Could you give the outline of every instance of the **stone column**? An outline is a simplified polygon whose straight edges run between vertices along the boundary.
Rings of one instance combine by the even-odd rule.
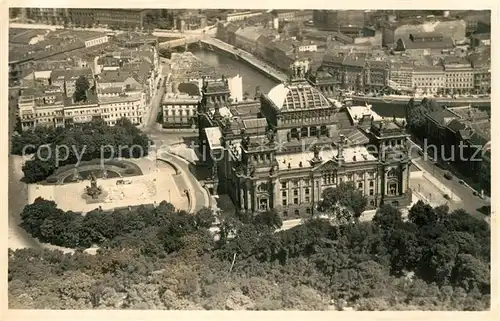
[[[271,197],[270,201],[271,201],[270,207],[275,208],[279,205],[278,199],[279,189],[279,184],[277,180],[278,179],[274,179],[271,184]]]
[[[252,199],[251,190],[251,186],[249,181],[247,181],[246,188],[246,198],[247,210],[252,210]]]
[[[245,191],[243,188],[242,189],[240,184],[239,194],[240,204],[240,208],[241,210],[245,209]]]
[[[252,181],[252,186],[251,191],[252,195],[253,205],[252,209],[255,213],[256,210],[258,210],[259,206],[257,198],[256,189],[256,182],[254,181]]]

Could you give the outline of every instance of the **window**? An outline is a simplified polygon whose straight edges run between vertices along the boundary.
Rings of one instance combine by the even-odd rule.
[[[293,190],[294,196],[298,196],[298,190],[294,190],[294,192]]]
[[[284,199],[282,201],[282,206],[287,206],[287,201],[288,200]]]
[[[287,183],[286,182],[282,182],[281,185],[282,188],[285,189],[287,188]]]
[[[297,208],[294,212],[295,216],[299,216],[300,213],[298,209]]]
[[[297,205],[299,204],[299,202],[298,198],[294,198],[294,204]]]
[[[370,200],[369,204],[371,205],[369,206],[375,206],[375,204],[374,200]]]
[[[374,195],[374,189],[370,189],[369,191],[369,195],[372,196]]]
[[[267,198],[261,198],[259,204],[259,208],[262,210],[266,210],[268,207],[268,202]]]
[[[374,182],[372,181],[369,182],[369,187],[373,187],[374,186]]]
[[[305,202],[308,203],[310,202],[310,197],[308,196],[305,197]]]
[[[286,191],[282,191],[282,197],[286,197],[285,198],[287,197],[287,192]]]
[[[287,211],[283,211],[283,215],[284,217],[288,217],[288,212]]]
[[[307,208],[306,211],[307,214],[310,214],[311,213],[311,209],[309,208]]]
[[[308,195],[309,195],[310,191],[309,188],[305,188],[305,194]]]
[[[358,183],[358,188],[363,188],[363,183],[361,182]]]
[[[391,183],[389,183],[388,190],[388,194],[391,195],[396,195],[397,187],[397,183],[393,182]]]

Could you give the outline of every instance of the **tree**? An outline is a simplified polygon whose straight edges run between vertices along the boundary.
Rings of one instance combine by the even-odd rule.
[[[87,93],[90,87],[89,81],[86,77],[82,75],[77,79],[75,83],[75,87],[74,98],[75,102],[86,101],[87,101],[88,97],[87,98]]]
[[[265,212],[261,213],[259,213],[254,216],[254,224],[258,225],[262,225],[276,229],[281,228],[283,223],[281,218],[277,211],[274,209],[270,209]]]
[[[226,213],[217,213],[222,242],[215,242],[207,228],[210,224],[211,209],[204,209],[195,214],[176,210],[170,203],[162,202],[157,207],[143,206],[134,209],[109,212],[92,211],[84,215],[59,210],[53,202],[40,199],[27,206],[21,216],[51,242],[78,243],[82,247],[80,235],[87,244],[94,242],[101,247],[94,256],[80,249],[71,254],[39,248],[8,251],[9,308],[120,308],[139,309],[150,308],[188,309],[327,309],[331,300],[361,309],[374,310],[488,310],[490,303],[489,256],[483,253],[490,231],[489,225],[463,211],[448,212],[445,207],[427,208],[420,204],[413,209],[413,221],[402,222],[397,210],[385,205],[377,211],[374,221],[337,226],[322,218],[312,218],[291,229],[276,231],[270,214],[245,223]],[[431,213],[430,220],[424,218],[425,211]]]
[[[39,237],[42,235],[41,231],[41,227],[46,219],[51,216],[56,214],[56,212],[61,211],[57,207],[55,202],[53,201],[46,200],[40,197],[35,199],[34,203],[25,206],[21,214],[21,219],[22,221],[21,226],[30,234],[35,237]]]
[[[467,291],[479,290],[481,294],[490,294],[490,270],[487,264],[469,254],[458,254],[454,268],[452,277],[455,284],[462,287]]]
[[[402,215],[400,211],[396,208],[390,205],[386,204],[381,207],[376,211],[375,215],[372,220],[374,224],[378,226],[387,231],[393,230],[399,226],[402,222]]]
[[[200,228],[207,229],[211,228],[215,221],[215,218],[213,210],[209,208],[205,207],[201,209],[195,214],[195,223],[197,228]]]
[[[425,131],[426,119],[426,114],[428,113],[428,109],[421,105],[411,109],[408,111],[408,115],[406,120],[410,131],[417,135],[421,136],[423,135]]]
[[[432,225],[437,222],[438,218],[433,208],[428,204],[426,204],[420,200],[410,208],[408,217],[410,221],[417,225],[418,227],[422,227],[428,225]]]
[[[331,212],[343,222],[351,216],[356,219],[358,219],[366,208],[367,200],[363,195],[361,191],[357,190],[353,182],[341,182],[334,188],[328,188],[323,191],[323,200],[320,206],[325,210]]]

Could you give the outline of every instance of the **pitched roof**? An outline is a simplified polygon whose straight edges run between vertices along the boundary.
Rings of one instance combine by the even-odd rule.
[[[404,48],[407,50],[418,49],[450,49],[454,47],[453,41],[450,37],[446,37],[441,41],[420,41],[416,42],[412,41],[409,39],[398,39],[403,42]]]

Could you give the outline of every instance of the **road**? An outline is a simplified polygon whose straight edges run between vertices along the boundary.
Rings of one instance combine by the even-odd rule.
[[[189,163],[181,158],[171,154],[170,155],[168,152],[160,150],[157,151],[158,158],[162,158],[167,160],[175,165],[181,172],[179,178],[183,178],[175,181],[179,184],[179,188],[188,190],[191,198],[193,213],[204,207],[209,207],[210,205],[209,198],[205,189],[201,185],[199,181],[196,178],[191,172],[189,168]]]
[[[419,155],[418,150],[418,145],[409,139],[410,144],[415,148],[411,148],[413,160],[413,162],[424,170],[431,174],[440,183],[447,187],[462,200],[456,204],[471,214],[484,219],[484,214],[478,212],[477,209],[484,205],[489,205],[490,202],[486,199],[482,199],[473,195],[474,190],[466,185],[459,184],[459,179],[454,176],[452,180],[448,180],[443,176],[447,170],[439,168],[432,163],[429,159]]]
[[[157,117],[163,96],[165,92],[165,88],[162,84],[164,76],[170,78],[170,74],[168,69],[162,62],[160,65],[160,75],[157,80],[155,84],[155,88],[160,84],[159,88],[156,91],[154,96],[152,97],[149,105],[145,112],[143,119],[143,123],[141,128],[143,132],[147,132],[155,128]]]
[[[19,181],[22,177],[22,172],[15,166],[20,166],[19,161],[19,157],[11,156],[9,158],[9,173],[8,204],[8,244],[9,248],[14,249],[27,247],[36,248],[42,248],[42,245],[38,241],[34,239],[23,229],[18,225],[21,223],[20,214],[22,210],[28,201],[27,190],[27,185]]]

